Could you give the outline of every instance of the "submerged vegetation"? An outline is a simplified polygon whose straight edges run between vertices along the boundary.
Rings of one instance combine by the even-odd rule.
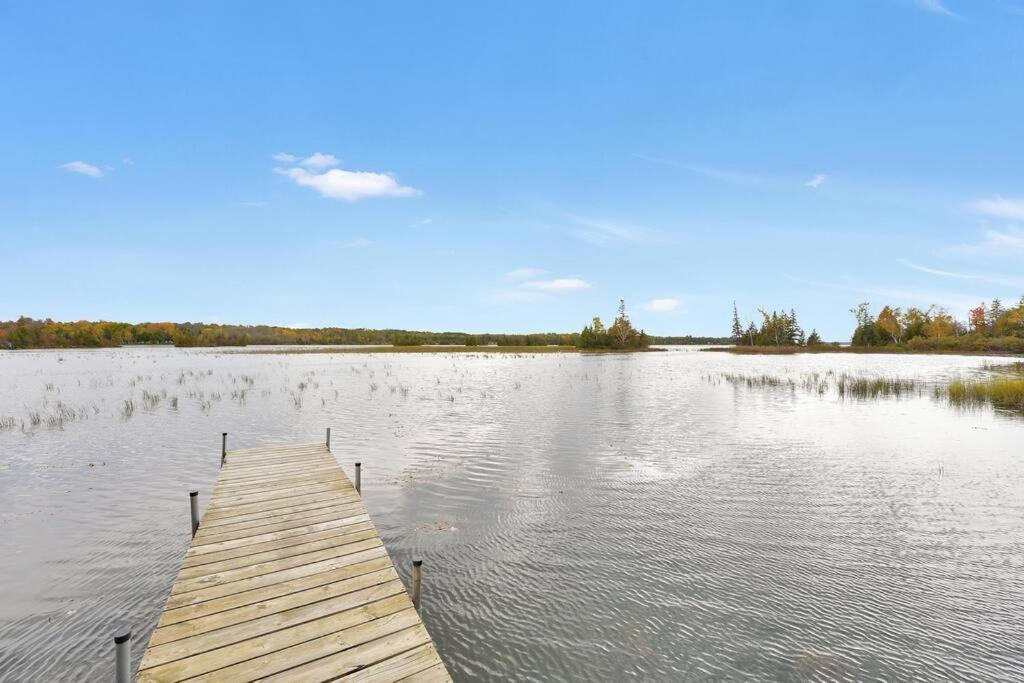
[[[934,399],[943,400],[956,407],[989,407],[1024,414],[1024,363],[1007,366],[983,366],[986,371],[995,372],[997,376],[985,379],[967,380],[959,379],[946,383],[924,382],[914,379],[894,377],[867,377],[829,371],[823,374],[815,372],[805,374],[796,379],[764,374],[752,375],[729,373],[704,376],[704,380],[711,383],[726,382],[734,386],[752,389],[782,389],[794,392],[798,389],[817,395],[833,394],[837,399],[876,399],[931,395]]]
[[[748,388],[782,388],[794,391],[798,389],[814,394],[823,395],[832,392],[837,398],[870,399],[915,395],[919,396],[924,394],[924,384],[912,379],[881,377],[867,377],[850,375],[846,373],[838,374],[830,371],[824,374],[815,372],[803,375],[797,379],[780,377],[766,374],[758,375],[751,375],[724,373],[717,377],[735,386],[742,386]],[[704,380],[714,382],[716,377],[708,375]]]

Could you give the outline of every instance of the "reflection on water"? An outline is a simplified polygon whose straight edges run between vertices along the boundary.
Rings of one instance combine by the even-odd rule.
[[[828,371],[931,382],[980,372],[984,359],[834,355],[741,357],[684,350],[640,355],[250,355],[218,350],[150,349],[0,353],[0,594],[0,680],[104,679],[112,673],[112,633],[124,623],[136,630],[136,664],[165,599],[189,538],[187,490],[199,487],[203,503],[217,475],[222,430],[234,446],[319,439],[331,425],[333,451],[346,470],[361,459],[365,500],[396,562],[404,569],[415,553],[425,557],[424,619],[455,678],[467,680],[514,674],[520,679],[841,679],[892,678],[1020,680],[1024,674],[1024,456],[1024,422],[987,411],[955,412],[925,395],[858,402],[804,391],[773,391],[701,379],[722,372],[795,378]]]

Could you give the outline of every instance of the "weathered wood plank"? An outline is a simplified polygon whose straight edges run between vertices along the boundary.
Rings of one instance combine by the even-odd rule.
[[[448,675],[394,568],[359,495],[323,443],[230,450],[207,509],[185,558],[138,671],[138,681],[208,680],[212,681],[309,680],[395,681],[416,678],[449,681]]]

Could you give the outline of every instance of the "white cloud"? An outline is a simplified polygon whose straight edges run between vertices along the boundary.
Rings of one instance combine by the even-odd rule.
[[[125,166],[135,166],[135,162],[130,158],[124,158],[121,163]]]
[[[317,152],[299,162],[303,166],[315,170],[322,170],[337,166],[341,163],[336,157],[330,154],[325,154]]]
[[[812,179],[803,184],[804,186],[810,188],[815,189],[819,187],[826,182],[827,176],[823,174],[816,174]]]
[[[80,161],[72,161],[62,165],[62,168],[70,172],[78,173],[84,175],[95,178],[103,177],[103,171],[96,166]]]
[[[273,155],[272,158],[277,161],[284,163],[295,163],[299,158],[294,155],[282,152],[280,152]]]
[[[546,291],[569,291],[589,289],[592,286],[584,280],[579,278],[558,278],[553,280],[541,281],[530,281],[522,283],[520,287],[528,289],[532,289]]]
[[[546,275],[546,271],[538,268],[525,267],[512,270],[505,274],[504,279],[509,280],[528,280]]]
[[[985,299],[985,295],[980,293],[970,294],[936,290],[924,290],[884,285],[864,287],[858,280],[847,283],[834,283],[809,280],[785,274],[786,279],[808,286],[850,292],[871,297],[879,297],[883,300],[878,304],[905,305],[910,302],[924,307],[934,304],[943,306],[952,311],[965,311]]]
[[[915,0],[915,4],[922,9],[929,12],[955,18],[959,18],[959,15],[945,7],[941,0]]]
[[[400,185],[395,178],[388,174],[332,169],[323,173],[314,173],[302,168],[294,168],[285,169],[277,168],[274,171],[287,177],[300,186],[312,188],[325,197],[353,202],[370,197],[400,197],[419,196],[421,192],[411,187]]]
[[[642,309],[649,312],[660,313],[667,313],[675,310],[682,305],[682,301],[673,297],[657,298],[641,305]]]
[[[1017,279],[996,275],[964,273],[944,270],[929,267],[917,264],[907,259],[899,259],[902,264],[912,269],[929,274],[943,277],[966,280],[975,280],[1012,288],[1024,288],[1024,279]]]
[[[985,215],[1016,221],[1024,221],[1024,198],[1006,198],[999,196],[974,201],[970,206],[973,210]]]
[[[990,258],[1010,257],[1014,259],[1018,258],[1017,254],[1024,253],[1024,232],[1013,230],[1002,232],[995,230],[986,230],[981,241],[951,246],[944,249],[946,253],[956,256],[982,256]]]

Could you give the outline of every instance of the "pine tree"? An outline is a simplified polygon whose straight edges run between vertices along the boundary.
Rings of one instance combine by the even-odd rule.
[[[744,332],[738,315],[738,311],[735,300],[733,303],[732,326],[732,336],[734,343],[738,344],[742,342]]]

